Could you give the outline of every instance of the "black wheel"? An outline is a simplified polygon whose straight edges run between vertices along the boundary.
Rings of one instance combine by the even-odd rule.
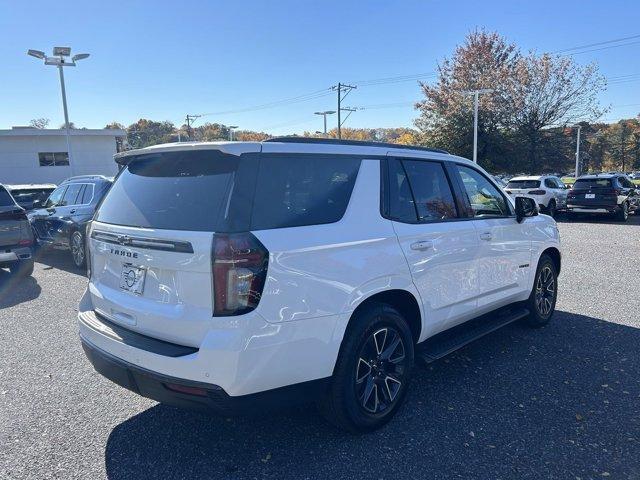
[[[374,430],[386,424],[394,415],[404,400],[410,380],[414,357],[414,346],[412,334],[406,322],[397,310],[385,304],[372,304],[361,311],[352,319],[341,347],[331,384],[323,399],[319,402],[320,410],[329,421],[339,427],[354,433],[360,433]]]
[[[546,214],[552,217],[553,218],[555,218],[557,214],[557,206],[555,200],[552,199],[549,203],[548,207],[546,209]]]
[[[618,221],[626,222],[628,218],[629,212],[628,204],[627,202],[623,202],[619,209],[616,213],[616,217]]]
[[[84,236],[80,231],[76,231],[72,234],[70,244],[72,260],[73,260],[75,266],[80,269],[85,268],[86,264],[85,243]]]
[[[549,255],[543,254],[540,259],[537,268],[532,291],[527,302],[531,314],[525,320],[527,324],[533,327],[540,327],[546,325],[549,321],[554,313],[556,304],[558,287],[556,267]]]
[[[22,260],[14,263],[8,268],[13,275],[26,277],[32,275],[34,270],[34,262],[33,258],[28,260]]]

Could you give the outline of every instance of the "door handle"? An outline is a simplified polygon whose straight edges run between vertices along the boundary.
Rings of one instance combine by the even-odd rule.
[[[72,209],[71,211],[70,209],[70,214],[72,214],[76,213],[76,209]]]
[[[492,240],[492,234],[489,232],[484,232],[479,235],[482,240],[488,241]]]
[[[421,241],[415,242],[410,245],[411,250],[417,250],[419,251],[426,250],[433,247],[433,242],[429,240],[427,241]]]

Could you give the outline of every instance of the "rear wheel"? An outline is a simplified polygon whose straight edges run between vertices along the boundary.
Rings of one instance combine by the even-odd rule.
[[[33,258],[28,260],[21,260],[14,263],[9,267],[10,272],[14,275],[19,276],[24,276],[24,277],[32,275],[34,270],[34,262]]]
[[[323,399],[319,402],[320,410],[330,422],[343,429],[356,433],[371,431],[384,425],[392,418],[404,400],[410,380],[414,357],[413,337],[407,323],[397,310],[386,304],[372,304],[361,311],[352,319],[339,353],[331,384]]]
[[[557,214],[557,206],[555,200],[551,199],[549,203],[547,208],[546,209],[546,213],[553,218],[555,218]]]
[[[529,298],[527,302],[530,314],[525,320],[527,324],[533,327],[540,327],[546,325],[554,314],[557,297],[557,273],[555,265],[552,259],[544,253],[540,258],[536,272],[533,288]]]
[[[75,266],[80,269],[84,268],[86,266],[86,262],[85,245],[84,236],[80,231],[76,231],[72,234],[70,243],[72,260],[73,260]]]
[[[618,221],[626,222],[628,218],[629,212],[628,202],[623,202],[619,209],[616,213],[616,217]]]

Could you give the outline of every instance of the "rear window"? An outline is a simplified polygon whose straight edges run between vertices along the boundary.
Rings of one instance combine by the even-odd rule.
[[[0,187],[0,207],[13,206],[15,205],[14,199],[12,197],[9,193],[4,187]]]
[[[96,217],[98,221],[112,224],[162,229],[227,232],[278,228],[336,222],[342,217],[348,203],[360,162],[350,157],[260,154],[246,154],[239,157],[212,150],[185,152],[166,152],[135,157],[123,170],[105,197]]]
[[[52,188],[48,189],[22,189],[12,190],[11,194],[15,198],[16,202],[21,203],[31,203],[36,200],[40,200],[42,201],[46,200],[49,195],[53,190]]]
[[[508,183],[506,188],[519,189],[532,189],[540,187],[540,180],[512,180],[508,182]]]
[[[573,189],[577,190],[593,188],[611,188],[612,184],[611,179],[607,178],[601,178],[595,179],[577,179],[573,186]]]

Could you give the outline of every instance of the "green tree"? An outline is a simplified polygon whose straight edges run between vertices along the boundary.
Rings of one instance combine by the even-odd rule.
[[[174,141],[176,136],[176,130],[174,124],[168,121],[159,122],[146,119],[141,119],[126,128],[127,134],[127,139],[128,143],[131,148],[141,148],[152,145]]]

